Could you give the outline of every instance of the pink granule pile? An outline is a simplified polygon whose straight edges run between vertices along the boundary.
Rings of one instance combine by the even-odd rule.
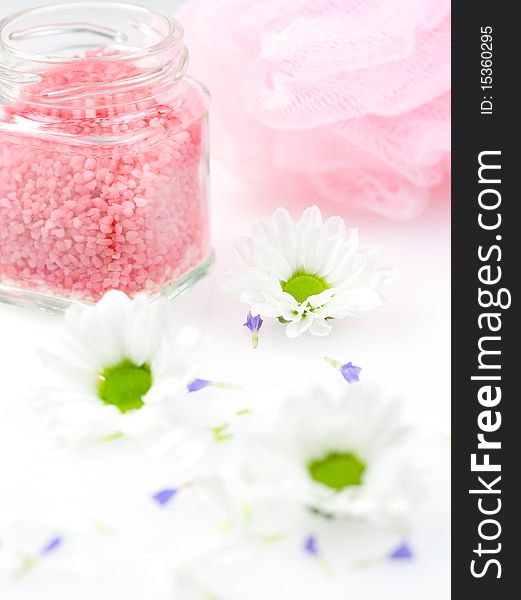
[[[97,59],[112,54],[108,49],[87,53],[85,59],[47,70],[39,83],[26,88],[20,101],[0,109],[0,283],[9,283],[77,299],[98,300],[108,288],[116,288],[131,294],[144,290],[156,293],[202,262],[209,254],[205,167],[206,121],[206,101],[198,86],[183,79],[173,86],[145,81],[121,91],[112,82],[140,75],[139,68],[130,62]]]

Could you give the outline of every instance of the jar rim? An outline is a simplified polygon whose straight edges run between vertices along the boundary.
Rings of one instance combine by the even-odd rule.
[[[68,0],[64,2],[43,5],[16,12],[0,20],[0,53],[4,52],[18,59],[26,60],[34,63],[57,64],[71,63],[88,60],[85,56],[61,56],[37,54],[20,50],[6,42],[2,35],[5,28],[21,17],[37,13],[63,9],[67,7],[82,6],[93,6],[135,10],[141,10],[160,19],[167,27],[167,31],[159,41],[149,46],[136,50],[103,56],[97,56],[94,60],[111,62],[136,59],[157,54],[177,44],[182,40],[184,33],[182,26],[177,20],[162,11],[139,4],[125,1],[90,0]]]

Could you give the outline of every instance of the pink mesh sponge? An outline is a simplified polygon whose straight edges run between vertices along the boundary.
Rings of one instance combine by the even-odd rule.
[[[354,202],[391,217],[404,218],[416,215],[424,205],[430,189],[440,183],[448,173],[450,143],[450,0],[247,0],[192,0],[183,9],[181,17],[191,46],[191,72],[208,84],[213,96],[213,135],[215,155],[236,166],[238,172],[252,181],[276,183],[279,189],[297,191],[306,202],[315,194],[343,203]]]

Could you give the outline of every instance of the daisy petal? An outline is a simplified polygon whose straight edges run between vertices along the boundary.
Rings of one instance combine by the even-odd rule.
[[[310,328],[313,323],[313,318],[307,316],[298,321],[293,321],[289,323],[286,327],[286,333],[289,338],[295,338],[301,335]]]
[[[251,238],[244,237],[240,238],[237,238],[234,243],[233,249],[236,256],[242,263],[246,267],[254,267],[255,265],[254,249],[253,244]]]
[[[309,328],[310,333],[317,336],[323,336],[327,335],[331,332],[332,328],[325,319],[319,317],[313,319],[311,324]]]
[[[320,209],[315,205],[314,205],[306,209],[305,209],[297,225],[300,232],[304,232],[309,230],[315,227],[323,224],[322,217]]]

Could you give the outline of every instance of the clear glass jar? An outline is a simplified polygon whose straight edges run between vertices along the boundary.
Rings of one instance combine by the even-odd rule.
[[[202,85],[184,76],[188,60],[181,26],[170,17],[150,9],[130,4],[98,1],[66,2],[22,12],[0,21],[0,301],[59,310],[76,301],[96,301],[109,289],[120,289],[131,295],[145,290],[148,294],[174,296],[206,272],[211,262],[208,228],[207,197],[208,180],[207,91]]]

